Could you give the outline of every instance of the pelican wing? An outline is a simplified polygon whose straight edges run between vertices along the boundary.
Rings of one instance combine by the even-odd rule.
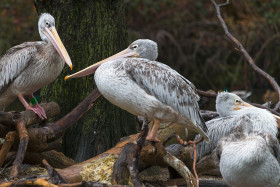
[[[267,134],[267,136],[266,140],[268,145],[269,145],[271,153],[273,154],[279,163],[280,163],[280,147],[279,142],[277,138],[271,134]]]
[[[125,60],[124,67],[128,75],[134,81],[143,89],[149,94],[154,96],[160,101],[165,104],[171,107],[176,111],[177,111],[183,116],[191,120],[195,126],[194,127],[198,132],[203,133],[207,132],[207,128],[200,114],[199,109],[198,103],[199,97],[193,84],[168,66],[158,62],[154,61],[150,61],[146,59],[136,58],[133,58]]]
[[[20,75],[23,70],[27,67],[33,54],[37,52],[37,48],[34,45],[35,42],[25,42],[8,50],[6,54],[1,58],[0,59],[0,94],[4,92],[12,81],[18,76]]]
[[[231,116],[216,118],[206,122],[206,123],[208,130],[207,134],[210,140],[210,143],[207,143],[204,141],[198,144],[197,145],[197,155],[199,161],[202,157],[203,157],[212,153],[217,146],[218,143],[220,139],[231,134],[231,133],[236,132],[236,128],[241,124],[243,124],[246,122],[243,120],[247,120],[249,119],[245,116],[239,115],[241,116]],[[194,140],[199,140],[200,136],[201,135],[197,135]]]

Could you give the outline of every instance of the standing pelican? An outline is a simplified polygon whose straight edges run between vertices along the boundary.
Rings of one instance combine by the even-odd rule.
[[[5,55],[0,60],[0,110],[2,110],[18,97],[21,102],[27,110],[32,110],[42,119],[47,118],[44,110],[38,103],[33,94],[36,91],[55,80],[62,70],[64,65],[64,61],[72,68],[72,62],[55,28],[55,20],[49,13],[44,13],[39,17],[38,26],[40,36],[43,41],[31,42],[26,42],[9,49]],[[25,95],[32,99],[33,107],[28,104],[24,98]]]
[[[82,77],[91,74],[96,70],[94,78],[97,86],[102,95],[112,103],[129,112],[135,115],[142,116],[147,115],[149,120],[155,122],[153,127],[147,136],[147,140],[154,141],[158,141],[156,134],[161,122],[174,122],[182,125],[201,134],[207,142],[209,140],[206,134],[207,130],[205,123],[200,114],[198,103],[199,97],[193,84],[168,66],[156,61],[158,55],[157,50],[157,44],[150,40],[139,39],[132,43],[128,48],[123,51],[72,75],[66,77],[64,79]]]
[[[238,125],[244,121],[245,117],[247,117],[252,120],[253,128],[254,132],[255,131],[261,130],[270,134],[276,137],[278,132],[278,128],[276,120],[273,114],[268,111],[267,110],[255,107],[245,102],[239,97],[235,94],[226,92],[221,92],[223,93],[219,93],[216,99],[216,109],[221,117],[206,122],[208,129],[208,135],[211,141],[210,144],[203,142],[197,145],[198,156],[198,160],[207,155],[211,153],[216,147],[218,142],[222,137],[227,136],[235,131]],[[198,135],[195,139],[199,139]]]
[[[221,173],[225,182],[231,186],[236,187],[268,187],[277,186],[280,181],[280,168],[279,164],[280,158],[280,154],[279,143],[276,137],[270,134],[263,131],[253,131],[253,121],[247,118],[245,119],[246,123],[238,127],[242,129],[234,133],[221,139],[218,144],[216,154],[219,160],[219,164]]]

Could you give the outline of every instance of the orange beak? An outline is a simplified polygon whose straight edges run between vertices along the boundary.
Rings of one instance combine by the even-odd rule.
[[[241,108],[248,107],[253,107],[255,106],[251,105],[250,104],[243,101],[242,102],[235,105],[234,110],[240,110]]]
[[[72,71],[72,63],[70,57],[63,44],[57,32],[55,27],[53,25],[51,28],[45,27],[45,30],[44,28],[43,32],[50,40],[53,45],[60,55],[61,57],[71,69]]]
[[[64,80],[66,80],[70,78],[77,78],[86,76],[91,74],[95,72],[98,67],[103,63],[109,61],[118,59],[128,57],[139,57],[139,55],[134,50],[130,49],[126,49],[112,56],[105,59],[90,66],[78,72],[71,75],[65,77]]]

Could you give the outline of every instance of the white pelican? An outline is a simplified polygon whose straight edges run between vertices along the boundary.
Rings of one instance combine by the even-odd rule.
[[[280,182],[280,168],[279,164],[280,158],[280,154],[279,143],[277,139],[274,135],[267,133],[263,131],[253,131],[253,121],[247,118],[245,119],[246,123],[241,125],[242,130],[225,137],[220,140],[217,146],[216,154],[219,160],[220,171],[225,182],[231,186],[238,187],[268,187],[277,186]],[[251,123],[247,121],[251,121]]]
[[[209,140],[206,134],[207,130],[205,123],[200,114],[198,103],[199,97],[193,84],[168,66],[159,62],[155,61],[158,55],[156,43],[150,40],[139,39],[132,43],[128,48],[123,51],[72,75],[66,77],[64,79],[82,77],[91,74],[96,70],[94,77],[97,86],[102,95],[112,103],[133,114],[139,116],[144,116],[146,113],[149,119],[155,123],[147,137],[147,140],[154,141],[159,141],[155,136],[161,122],[174,122],[180,124],[185,127],[195,131],[202,135],[207,142]]]
[[[234,132],[239,123],[243,121],[245,116],[252,120],[253,126],[254,131],[261,130],[276,136],[278,132],[278,128],[276,120],[273,114],[268,111],[267,110],[255,107],[245,102],[239,97],[235,94],[226,92],[221,92],[223,93],[219,93],[216,99],[216,109],[221,117],[206,122],[208,129],[207,135],[209,136],[211,142],[209,143],[202,142],[197,145],[198,160],[205,156],[210,154],[216,147],[218,142],[221,138],[230,134]],[[195,140],[199,139],[198,135]]]
[[[38,22],[38,27],[40,36],[43,41],[31,42],[26,42],[9,49],[5,55],[0,60],[0,110],[2,110],[18,97],[21,102],[27,110],[32,110],[42,119],[47,118],[44,110],[38,103],[36,99],[33,95],[34,92],[55,80],[62,70],[64,65],[64,61],[72,68],[72,62],[55,28],[55,20],[49,13],[42,13]],[[24,98],[24,96],[28,96],[33,104],[33,108],[28,104]]]

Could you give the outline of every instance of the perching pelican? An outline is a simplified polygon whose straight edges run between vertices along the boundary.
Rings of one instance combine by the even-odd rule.
[[[226,92],[221,92],[223,93],[219,93],[216,99],[216,109],[221,117],[206,122],[208,129],[207,135],[209,136],[211,142],[209,144],[203,141],[197,145],[198,160],[207,155],[208,155],[216,148],[217,144],[222,137],[227,136],[235,131],[237,127],[244,119],[245,116],[252,120],[253,128],[254,131],[257,131],[261,130],[267,133],[271,134],[276,137],[278,132],[278,128],[276,120],[272,113],[264,109],[258,108],[251,105],[245,102],[239,97],[235,94]],[[196,140],[201,137],[197,136]]]
[[[280,160],[280,152],[279,143],[277,139],[274,135],[267,133],[263,131],[253,131],[253,121],[247,118],[245,119],[246,123],[241,125],[242,129],[230,135],[225,137],[220,140],[217,147],[216,154],[220,162],[219,163],[221,173],[225,182],[231,186],[238,187],[268,187],[277,186],[280,182],[280,168],[279,164]]]
[[[26,42],[9,49],[5,55],[0,60],[0,110],[2,110],[18,97],[21,102],[27,110],[32,110],[42,119],[47,118],[44,110],[38,103],[36,99],[33,95],[33,93],[49,83],[53,82],[62,70],[65,62],[72,68],[72,62],[55,28],[55,20],[49,13],[42,13],[38,22],[38,27],[40,36],[43,41],[31,42]],[[33,104],[33,108],[28,104],[24,98],[24,96],[28,96]]]
[[[154,141],[158,141],[156,134],[161,122],[174,122],[199,133],[203,136],[206,141],[209,140],[206,134],[207,130],[205,123],[200,114],[198,103],[199,97],[193,84],[168,66],[159,62],[155,61],[158,55],[156,43],[150,40],[139,39],[132,43],[127,49],[100,62],[86,68],[72,75],[66,77],[64,79],[82,77],[91,74],[96,70],[94,77],[97,86],[102,95],[112,103],[133,114],[139,116],[143,116],[147,114],[149,120],[155,122],[153,127],[147,136],[147,140]]]

